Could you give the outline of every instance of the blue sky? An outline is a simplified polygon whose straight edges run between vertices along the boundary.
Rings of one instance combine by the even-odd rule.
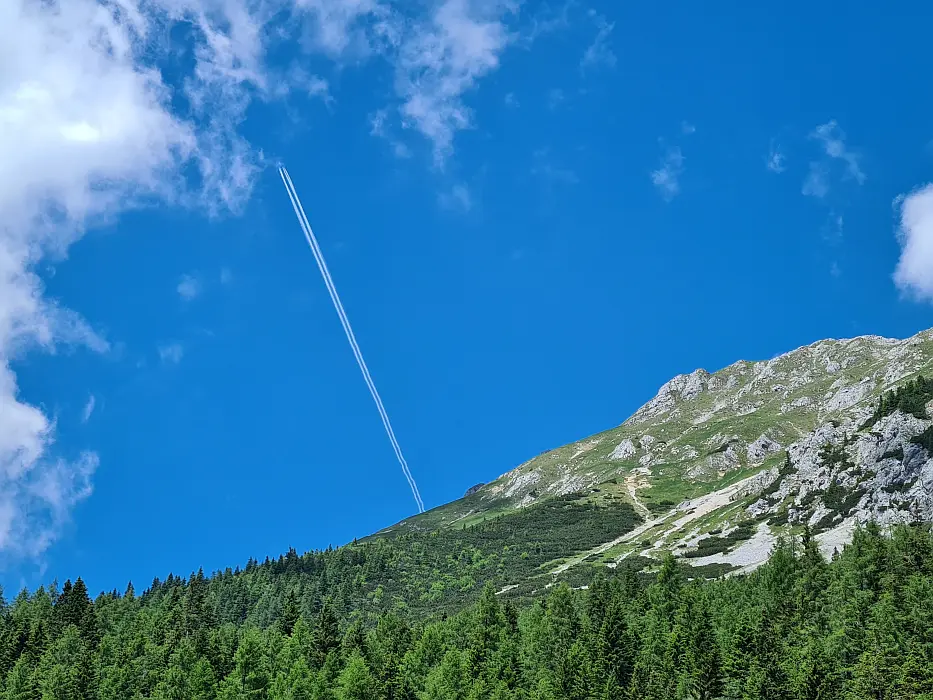
[[[546,449],[619,424],[676,373],[766,358],[822,338],[870,334],[904,337],[933,325],[933,138],[926,31],[933,11],[923,3],[823,5],[785,3],[778,10],[731,2],[722,6],[438,0],[394,5],[387,0],[161,0],[143,5],[75,0],[54,11],[31,0],[18,0],[0,10],[0,43],[9,53],[0,82],[0,364],[0,579],[6,591],[81,574],[94,591],[244,563],[248,558],[340,544],[413,514],[414,504],[274,167],[283,161],[289,168],[427,507],[440,505]]]

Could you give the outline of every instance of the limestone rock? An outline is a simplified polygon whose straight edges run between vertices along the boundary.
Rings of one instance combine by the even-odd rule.
[[[636,455],[636,449],[632,440],[630,439],[625,439],[618,444],[608,456],[609,460],[625,460],[630,459]]]
[[[746,451],[748,462],[756,464],[763,462],[769,455],[781,451],[781,444],[764,434],[749,445]]]

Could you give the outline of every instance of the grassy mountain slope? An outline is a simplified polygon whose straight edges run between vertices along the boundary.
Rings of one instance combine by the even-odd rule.
[[[695,555],[686,557],[702,564],[727,563],[722,555],[734,545],[757,538],[757,551],[748,551],[735,565],[753,565],[764,560],[777,531],[803,525],[778,514],[777,506],[747,511],[775,481],[799,470],[796,464],[785,465],[788,450],[795,455],[816,433],[838,430],[837,442],[848,441],[874,409],[880,395],[922,373],[933,374],[933,331],[926,331],[904,341],[871,336],[842,340],[824,340],[763,362],[740,361],[713,374],[700,370],[676,377],[660,388],[659,393],[619,427],[541,454],[459,500],[384,530],[379,536],[462,528],[537,507],[555,497],[572,497],[599,509],[628,502],[646,522],[633,531],[628,522],[622,523],[613,537],[592,540],[587,547],[568,548],[553,559],[551,571],[559,574],[584,561],[613,564],[636,553],[654,557],[664,551]],[[828,533],[821,542],[828,551],[844,542],[848,531]]]

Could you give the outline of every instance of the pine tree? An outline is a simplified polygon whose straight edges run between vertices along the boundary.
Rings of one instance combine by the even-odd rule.
[[[630,683],[633,669],[635,652],[635,639],[628,627],[622,601],[619,597],[612,597],[602,617],[602,623],[596,634],[594,655],[597,677],[612,688],[626,688]]]
[[[251,700],[258,700],[264,696],[270,681],[268,663],[263,647],[263,636],[257,628],[247,628],[241,638],[234,658],[236,666],[235,671],[235,677],[238,682],[240,691],[245,698]]]
[[[294,589],[289,589],[285,599],[280,620],[280,629],[284,635],[291,635],[293,629],[300,615],[300,610],[296,593]]]
[[[7,679],[4,700],[41,700],[41,693],[38,676],[26,656],[21,656],[14,665]]]
[[[348,661],[339,675],[337,683],[337,700],[374,700],[377,696],[377,683],[365,659],[358,654],[354,654]]]
[[[338,622],[329,601],[325,600],[315,622],[312,634],[312,668],[321,668],[328,654],[332,650],[337,649],[340,643]]]
[[[471,674],[476,678],[482,673],[487,660],[497,649],[504,630],[504,619],[492,584],[487,584],[475,609],[475,617],[469,637],[467,656]]]
[[[898,672],[894,687],[896,697],[912,698],[933,697],[933,645],[913,642],[908,647],[906,656]]]

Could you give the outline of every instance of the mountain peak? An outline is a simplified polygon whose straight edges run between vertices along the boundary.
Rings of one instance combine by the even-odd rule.
[[[924,373],[933,374],[933,329],[903,340],[874,335],[817,341],[763,361],[741,360],[713,373],[701,368],[676,376],[661,386],[657,394],[618,427],[540,454],[482,487],[471,489],[465,498],[409,521],[411,527],[442,527],[454,523],[463,525],[529,508],[556,497],[576,499],[598,507],[621,501],[630,503],[645,520],[640,528],[607,542],[593,542],[594,548],[560,567],[595,557],[609,564],[632,553],[650,557],[664,550],[686,555],[702,540],[741,526],[751,542],[739,557],[727,561],[736,566],[750,566],[763,561],[780,528],[820,524],[823,538],[842,543],[856,518],[884,516],[885,521],[902,521],[908,512],[933,513],[933,503],[913,487],[920,474],[930,473],[933,484],[933,463],[925,448],[913,447],[933,422],[924,417],[886,417],[877,428],[887,437],[880,442],[859,432],[874,413],[880,395]],[[905,484],[901,501],[884,494],[892,485]],[[895,465],[887,451],[902,457]],[[698,556],[700,563],[716,563]]]

